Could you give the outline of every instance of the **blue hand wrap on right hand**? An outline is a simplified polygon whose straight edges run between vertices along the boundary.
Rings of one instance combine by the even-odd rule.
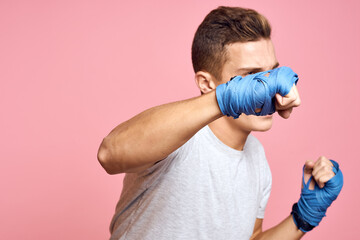
[[[235,119],[239,117],[241,113],[248,115],[269,115],[275,113],[275,100],[273,99],[276,93],[279,93],[282,97],[289,93],[293,85],[297,83],[299,76],[288,67],[280,67],[272,70],[261,72],[245,76],[247,77],[236,76],[226,83],[217,86],[216,91],[216,95],[219,107],[224,115],[231,116]],[[262,108],[261,112],[257,113],[254,111],[258,108]],[[263,76],[269,73],[269,76]]]
[[[317,226],[325,215],[327,209],[337,197],[342,189],[343,183],[343,175],[341,171],[337,162],[330,160],[333,164],[333,171],[336,175],[326,182],[324,187],[322,188],[319,187],[315,181],[315,189],[310,191],[309,187],[312,177],[309,180],[305,185],[304,178],[304,173],[303,176],[303,187],[300,198],[297,204],[298,206],[298,213],[300,217],[308,223],[313,226]]]

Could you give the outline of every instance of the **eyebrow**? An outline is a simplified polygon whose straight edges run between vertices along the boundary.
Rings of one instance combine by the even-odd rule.
[[[245,67],[247,68],[241,68],[237,70],[239,71],[263,71],[263,69],[258,67]],[[278,61],[272,68],[273,69],[277,68],[280,64],[279,63]]]

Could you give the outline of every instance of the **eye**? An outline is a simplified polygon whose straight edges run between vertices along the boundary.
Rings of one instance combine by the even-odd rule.
[[[246,75],[248,75],[255,74],[257,72],[255,71],[249,71],[251,72],[247,72]]]
[[[241,76],[245,77],[245,76],[257,73],[259,71],[248,71],[250,72],[246,72]]]

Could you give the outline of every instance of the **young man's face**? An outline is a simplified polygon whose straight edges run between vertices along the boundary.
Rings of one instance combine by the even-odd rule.
[[[229,81],[231,77],[240,75],[243,76],[257,72],[266,71],[278,67],[278,62],[276,58],[273,43],[269,38],[256,41],[243,43],[239,42],[228,45],[227,50],[227,60],[223,66],[222,77],[220,84]],[[249,131],[266,131],[270,129],[272,125],[272,115],[264,116],[246,115],[242,113],[238,119],[227,117],[227,121],[236,127],[240,127],[242,130]]]

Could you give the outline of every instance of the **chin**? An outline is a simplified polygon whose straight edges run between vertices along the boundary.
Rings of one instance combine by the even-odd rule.
[[[267,131],[271,129],[273,123],[273,119],[272,115],[268,115],[268,116],[259,116],[254,117],[257,118],[253,120],[251,125],[252,125],[253,128],[252,131],[258,131],[263,132]]]
[[[256,126],[256,127],[252,129],[252,131],[265,132],[271,129],[272,125],[268,126]]]
[[[272,126],[273,120],[273,116],[271,115],[263,116],[245,115],[241,115],[238,119],[234,120],[236,121],[236,125],[244,130],[249,131],[255,131],[264,132],[270,130]]]

